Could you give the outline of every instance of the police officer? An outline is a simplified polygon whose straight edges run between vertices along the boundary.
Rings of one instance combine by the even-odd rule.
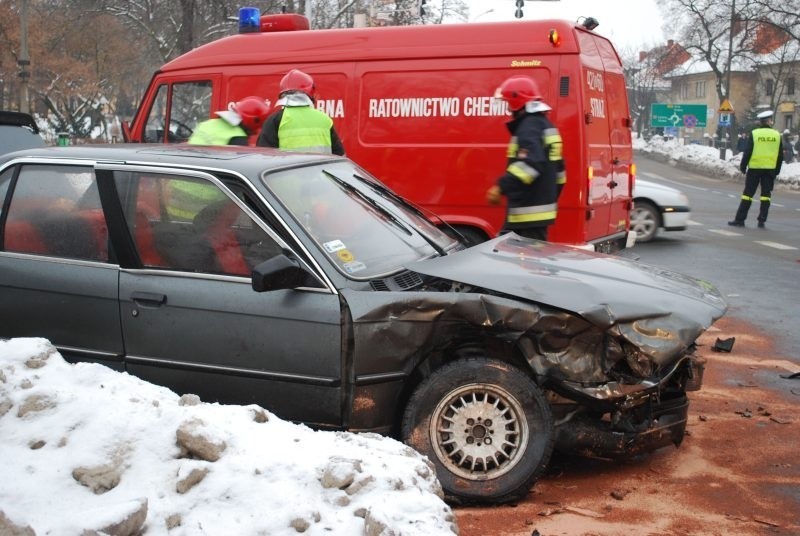
[[[189,144],[200,145],[248,145],[248,136],[257,133],[263,124],[270,110],[265,101],[257,97],[251,96],[229,105],[227,110],[215,112],[218,117],[204,121],[197,125],[188,141]]]
[[[783,160],[782,141],[780,133],[771,127],[773,111],[766,111],[756,115],[761,124],[752,131],[742,157],[740,167],[742,174],[746,172],[745,187],[734,220],[727,222],[730,226],[743,227],[756,190],[760,186],[760,208],[758,218],[758,228],[764,228],[771,202],[771,194],[776,176],[779,174]]]
[[[283,107],[270,116],[264,124],[257,142],[257,146],[278,148],[282,150],[331,153],[344,156],[344,147],[333,125],[333,121],[323,112],[314,108],[315,94],[315,86],[312,76],[294,68],[281,79],[279,99],[276,104]]]
[[[508,204],[505,223],[499,234],[513,231],[522,236],[542,240],[547,240],[547,229],[555,220],[557,213],[557,199],[566,181],[565,167],[562,155],[562,139],[557,129],[544,114],[552,108],[543,102],[538,88],[532,79],[522,76],[516,76],[505,80],[497,90],[495,97],[506,101],[513,117],[506,125],[512,136],[507,151],[507,167],[505,173],[486,193],[489,204],[500,204],[501,194],[507,196]]]

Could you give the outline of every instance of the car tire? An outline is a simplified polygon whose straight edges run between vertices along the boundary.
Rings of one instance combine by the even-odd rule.
[[[401,428],[403,441],[428,457],[433,463],[447,499],[455,503],[503,503],[523,498],[547,466],[553,449],[555,435],[552,413],[542,391],[528,374],[510,364],[494,359],[473,357],[453,361],[436,370],[415,389],[406,407]]]
[[[660,214],[655,205],[648,201],[638,200],[634,200],[634,207],[631,211],[630,216],[630,229],[636,233],[636,242],[642,243],[651,241],[656,235],[661,223]]]

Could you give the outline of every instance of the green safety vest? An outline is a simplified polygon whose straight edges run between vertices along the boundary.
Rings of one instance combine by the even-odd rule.
[[[781,137],[778,131],[772,128],[766,127],[754,129],[751,134],[753,142],[753,150],[747,166],[752,169],[775,169],[777,164],[779,154],[781,150]]]
[[[281,150],[332,153],[330,132],[333,124],[332,120],[324,113],[309,106],[293,107],[284,107],[278,131],[279,146]]]
[[[231,139],[237,137],[247,137],[247,134],[243,128],[239,126],[234,126],[221,118],[216,118],[204,121],[198,124],[192,134],[188,141],[189,144],[200,145],[228,145]]]

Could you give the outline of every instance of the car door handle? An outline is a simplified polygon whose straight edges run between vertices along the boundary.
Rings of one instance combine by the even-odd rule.
[[[138,305],[144,307],[158,307],[166,303],[168,297],[164,294],[141,292],[134,292],[131,296],[132,301]]]

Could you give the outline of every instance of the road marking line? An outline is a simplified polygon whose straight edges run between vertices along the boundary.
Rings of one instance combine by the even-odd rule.
[[[704,225],[703,223],[694,221],[695,220],[688,220],[687,223],[689,225],[697,226]]]
[[[763,245],[769,247],[781,250],[796,250],[799,248],[795,247],[786,245],[774,242],[766,241],[755,241],[755,243]]]
[[[738,233],[730,231],[718,229],[709,229],[709,232],[716,233],[725,236],[744,236],[740,233]]]
[[[779,207],[783,208],[784,206],[784,205],[776,203],[771,203],[771,206],[774,207]]]

